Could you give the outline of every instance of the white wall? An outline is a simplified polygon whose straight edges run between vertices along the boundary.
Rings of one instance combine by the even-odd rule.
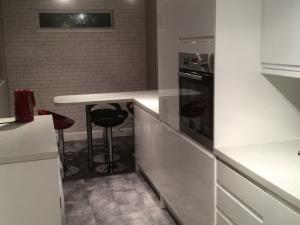
[[[300,136],[300,113],[296,106],[292,104],[287,97],[282,94],[283,93],[261,74],[261,24],[262,4],[262,0],[217,0],[216,29],[216,46],[215,97],[215,147],[219,147],[235,145],[240,145],[281,140],[296,138]],[[282,88],[290,88],[287,86]]]
[[[157,11],[156,13],[157,8],[156,1],[158,0],[145,0],[146,20],[146,64],[147,84],[147,88],[150,90],[157,90],[158,88],[158,81],[157,60]]]
[[[3,28],[3,22],[2,18],[3,16],[2,9],[2,5],[0,0],[0,118],[7,117],[9,117],[10,116],[9,99],[8,85],[6,79],[6,73],[5,58],[4,47]]]
[[[7,82],[5,81],[0,81],[0,118],[2,118],[9,117],[10,115],[9,102],[9,98]]]

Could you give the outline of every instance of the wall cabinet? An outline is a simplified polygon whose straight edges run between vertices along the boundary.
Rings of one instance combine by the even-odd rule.
[[[300,48],[299,44],[300,36],[299,24],[300,18],[300,2],[297,0],[263,0],[262,46],[262,53],[263,73],[295,77],[300,77]]]
[[[168,127],[157,119],[141,108],[137,106],[135,108],[135,126],[136,162],[139,168],[143,171],[153,184],[162,197],[167,203],[182,223],[188,225],[197,225],[201,224],[210,225],[214,225],[214,188],[215,184],[214,171],[214,158],[212,154],[201,148],[179,133]]]
[[[255,225],[263,224],[266,225],[284,225],[282,224],[296,225],[300,224],[300,214],[293,209],[283,203],[232,169],[218,161],[217,166],[217,225]]]

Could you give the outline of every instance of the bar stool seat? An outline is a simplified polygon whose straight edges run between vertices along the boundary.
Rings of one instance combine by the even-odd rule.
[[[108,173],[113,174],[119,172],[120,172],[125,168],[122,164],[114,162],[114,157],[112,139],[112,128],[122,124],[126,119],[128,116],[128,112],[123,110],[115,109],[98,109],[91,112],[91,121],[96,125],[104,128],[106,135],[108,143],[108,163],[105,165],[101,165],[96,168],[96,171],[100,173]]]
[[[64,137],[64,130],[69,128],[73,126],[75,122],[73,119],[69,118],[59,114],[52,112],[48,110],[41,109],[37,111],[39,115],[52,115],[54,127],[58,132],[59,140],[58,139],[59,149],[60,150],[59,152],[61,161],[63,165],[64,171],[66,176],[74,175],[78,173],[79,172],[79,168],[72,166],[66,167],[65,156]]]
[[[128,116],[128,112],[124,111],[125,110],[106,109],[98,109],[91,112],[92,120],[95,125],[103,127],[114,127],[119,125],[123,123],[124,121]]]
[[[59,114],[46,110],[38,110],[38,114],[41,115],[52,115],[54,124],[54,128],[57,130],[64,130],[69,128],[73,126],[75,122],[73,119],[69,118]]]

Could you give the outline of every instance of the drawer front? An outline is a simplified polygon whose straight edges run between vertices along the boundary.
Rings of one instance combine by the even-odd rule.
[[[260,216],[262,216],[263,203],[264,195],[264,191],[233,170],[222,163],[218,161],[217,166],[217,179],[218,183],[235,196],[242,202],[244,203],[251,208],[254,212]]]
[[[264,207],[264,224],[269,225],[299,225],[300,223],[300,214],[297,213],[287,206],[279,201],[268,194],[266,192]]]
[[[229,220],[222,215],[223,214],[218,211],[217,212],[217,225],[233,225]]]
[[[234,224],[241,225],[261,225],[262,223],[261,219],[259,218],[255,215],[245,206],[227,192],[221,187],[217,185],[217,206],[220,211],[224,213]]]

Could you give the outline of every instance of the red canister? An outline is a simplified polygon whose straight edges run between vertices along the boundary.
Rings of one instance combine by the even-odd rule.
[[[33,91],[29,89],[16,89],[14,93],[15,97],[15,114],[16,122],[30,122],[34,120],[34,111],[33,109],[35,105],[35,100]]]

